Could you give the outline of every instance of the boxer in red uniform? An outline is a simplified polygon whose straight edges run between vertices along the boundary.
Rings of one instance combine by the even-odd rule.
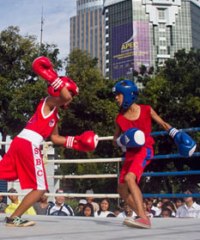
[[[152,137],[151,138],[152,119],[163,128],[168,131],[170,136],[173,137],[179,149],[180,154],[187,157],[192,155],[196,147],[196,143],[186,134],[172,127],[167,123],[148,105],[140,105],[135,103],[138,93],[137,87],[131,80],[122,80],[113,86],[113,91],[116,101],[120,107],[120,111],[116,118],[115,123],[116,127],[114,135],[114,144],[116,144],[126,151],[125,155],[125,159],[120,173],[118,187],[118,191],[123,200],[134,210],[138,217],[136,219],[130,218],[126,218],[123,223],[131,227],[146,228],[151,228],[151,223],[149,219],[146,215],[143,206],[143,201],[142,194],[138,185],[139,181],[146,166],[150,163],[153,156],[153,147],[154,141]]]
[[[71,79],[67,77],[58,77],[57,73],[54,71],[52,63],[48,58],[42,56],[35,59],[32,65],[33,71],[47,81],[49,85],[48,88],[49,96],[41,100],[34,114],[28,122],[26,126],[13,140],[8,151],[0,162],[0,179],[11,181],[19,179],[20,183],[22,189],[32,189],[23,199],[21,203],[14,213],[5,219],[6,225],[20,227],[27,226],[31,226],[35,224],[33,221],[24,220],[21,217],[25,211],[37,201],[45,193],[48,188],[46,175],[40,149],[42,141],[48,137],[50,137],[53,143],[57,145],[61,145],[67,148],[71,148],[80,151],[92,151],[96,148],[98,139],[96,134],[92,131],[87,131],[78,136],[60,136],[58,130],[58,120],[59,122],[58,111],[58,107],[66,108],[72,100],[74,96],[78,94],[78,88],[75,82]]]

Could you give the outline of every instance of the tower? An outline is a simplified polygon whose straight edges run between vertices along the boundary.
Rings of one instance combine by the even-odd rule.
[[[134,70],[138,71],[141,65],[145,65],[147,68],[153,66],[155,67],[163,65],[168,58],[173,58],[175,53],[182,48],[188,51],[192,48],[200,48],[200,26],[199,22],[200,14],[200,4],[199,0],[113,0],[105,0],[104,3],[103,12],[105,19],[105,75],[109,78],[116,79],[130,76],[130,72]]]
[[[103,53],[104,39],[104,18],[102,15],[103,0],[77,0],[76,5],[77,3],[77,13],[75,17],[70,18],[70,53],[74,49],[78,48],[79,49],[87,51],[92,57],[98,58],[98,66],[102,73],[104,72],[104,64],[103,60],[104,60],[103,56],[104,52]]]

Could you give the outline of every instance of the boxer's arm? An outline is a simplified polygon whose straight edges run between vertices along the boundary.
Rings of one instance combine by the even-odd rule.
[[[113,138],[113,142],[114,146],[117,146],[117,143],[116,142],[118,138],[121,134],[121,130],[118,124],[116,122],[114,123],[115,125],[115,130]]]
[[[81,134],[82,135],[70,136],[66,136],[66,140],[64,144],[64,147],[71,149],[78,150],[76,151],[81,151],[85,152],[94,151],[97,146],[98,142],[98,135],[96,134],[92,131],[86,131]]]
[[[151,116],[154,121],[164,129],[167,131],[172,127],[172,126],[163,120],[151,107]]]
[[[145,143],[145,137],[144,133],[140,130],[136,128],[131,128],[126,131],[120,136],[117,138],[116,142],[118,146],[122,147],[131,148],[140,147],[144,145]]]
[[[54,70],[52,62],[48,58],[44,56],[40,56],[34,60],[32,64],[32,68],[34,72],[34,73],[38,75],[50,83],[52,87],[56,90],[60,92],[63,87],[64,89],[65,83],[61,80],[63,79],[59,78],[57,72]]]
[[[60,107],[64,105],[64,104],[68,104],[67,105],[72,101],[72,97],[70,93],[69,92],[66,88],[62,88],[64,89],[60,92],[65,92],[64,95],[64,97],[62,97],[62,93],[59,97],[55,97],[49,96],[47,97],[43,108],[43,113],[46,117],[55,107]]]
[[[115,121],[115,130],[113,138],[113,144],[116,148],[118,146],[119,148],[118,142],[117,144],[117,140],[120,136],[122,132],[121,129],[117,123]],[[124,146],[120,146],[122,151],[122,152],[126,152],[126,147]]]
[[[191,157],[195,151],[196,149],[196,142],[186,133],[175,128],[171,128],[169,131],[169,135],[174,139],[174,141],[178,148],[180,154],[185,157]]]
[[[56,145],[64,145],[64,144],[66,140],[67,139],[63,136],[59,135],[58,124],[56,124],[56,126],[54,128],[52,133],[50,137],[51,141]]]
[[[180,131],[175,128],[172,128],[172,126],[166,122],[151,108],[151,113],[152,119],[153,119],[162,127],[167,131],[168,131],[170,136],[174,139],[174,141],[178,148],[180,154],[185,157],[189,157],[193,155],[193,154],[196,149],[196,142],[186,133]]]
[[[85,152],[94,151],[97,146],[98,142],[98,136],[92,131],[86,131],[80,135],[72,136],[63,136],[59,135],[58,127],[57,123],[50,137],[52,142],[57,145],[61,145],[67,148]]]

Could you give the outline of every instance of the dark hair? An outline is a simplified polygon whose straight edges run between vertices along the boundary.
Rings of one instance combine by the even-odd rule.
[[[103,198],[100,202],[99,207],[100,205],[100,208],[97,212],[98,215],[100,215],[102,211],[101,207],[101,203],[104,201],[107,201],[108,203],[108,210],[110,206],[110,202],[108,198]]]
[[[84,205],[82,212],[82,216],[86,216],[84,214],[85,209],[89,207],[91,210],[91,216],[94,216],[94,209],[92,204],[90,203],[88,203]]]
[[[114,213],[110,213],[106,216],[109,217],[116,217]]]
[[[182,189],[182,190],[184,193],[188,191],[192,194],[197,193],[199,193],[199,189],[197,185],[194,185],[189,184],[185,185]],[[197,200],[197,199],[193,197],[192,196],[194,202],[195,201]]]
[[[160,216],[162,217],[162,213],[165,211],[166,212],[168,212],[170,218],[171,216],[172,218],[172,211],[168,208],[166,207],[162,209]]]
[[[167,202],[163,203],[163,205],[162,205],[162,209],[165,209],[167,208],[171,210],[172,209],[172,211],[176,212],[176,209],[174,203],[170,201],[167,201]],[[171,207],[169,208],[169,207]],[[170,209],[170,208],[172,208]]]
[[[7,197],[2,195],[1,194],[2,191],[0,191],[0,196],[2,196],[2,200],[1,203],[7,203]]]

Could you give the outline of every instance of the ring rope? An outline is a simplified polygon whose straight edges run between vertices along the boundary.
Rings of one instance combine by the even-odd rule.
[[[46,196],[51,197],[62,196],[70,198],[85,198],[89,197],[100,198],[120,198],[119,194],[94,194],[76,193],[61,193],[63,194],[49,193],[47,194],[45,193]],[[200,193],[187,194],[181,193],[163,193],[159,194],[153,193],[144,193],[142,194],[144,198],[185,198],[187,197],[200,198]],[[27,194],[25,193],[13,193],[1,192],[1,195],[4,196],[14,195],[19,196],[24,196]]]
[[[160,136],[168,135],[168,132],[166,131],[155,131],[157,132],[152,132],[151,135],[154,136],[158,136],[162,135]],[[194,127],[194,128],[178,129],[181,131],[187,132],[200,131],[200,127]],[[109,140],[113,140],[113,136],[108,136],[106,137],[98,137],[99,142],[100,141]],[[11,142],[6,142],[0,141],[0,145],[8,145],[12,142],[10,141]],[[50,141],[45,142],[48,144],[54,144]]]
[[[45,158],[46,162],[51,163],[89,163],[112,162],[120,162],[124,159],[121,156],[120,158],[88,159],[75,159],[65,160],[67,159],[48,160]],[[176,194],[178,193],[166,194],[144,193],[143,196],[147,198],[147,197],[160,198],[176,198],[193,197],[200,198],[200,194],[199,193],[189,194],[182,194],[184,193]],[[143,173],[143,176],[170,176],[191,175],[200,174],[200,169],[195,171],[170,172],[147,172]],[[72,197],[70,198],[76,197],[80,198],[81,197],[87,197],[102,198],[106,197],[111,198],[119,198],[119,194],[90,194],[80,193],[82,194],[74,193],[64,193],[66,194],[61,194],[67,197]],[[96,178],[101,177],[105,178],[117,177],[117,174],[106,174],[92,175],[88,174],[86,175],[72,175],[64,176],[58,175],[53,177],[56,178]],[[158,159],[179,158],[183,158],[180,154],[176,153],[176,154],[155,155],[153,159],[155,160]],[[162,131],[158,132],[152,132],[151,136],[168,135],[168,131]],[[17,195],[24,196],[27,194],[23,193],[16,193],[18,194],[12,193],[2,192],[1,195],[6,196],[13,195]],[[199,131],[200,129],[199,127],[195,128],[179,129],[186,132]],[[113,136],[109,136],[107,137],[99,137],[98,139],[99,141],[104,140],[113,140]],[[4,142],[0,141],[1,146],[2,145],[9,145],[12,141],[8,142]],[[195,157],[200,156],[200,152],[195,152],[192,157]],[[45,149],[47,145],[52,145],[53,143],[49,141],[50,142],[44,142],[41,144],[48,144],[44,147]],[[59,194],[48,193],[47,196],[59,196]]]
[[[99,178],[116,178],[119,176],[116,174],[86,174],[82,175],[60,175],[48,176],[49,178],[62,179],[82,179]],[[177,172],[179,171],[169,172],[146,172],[142,174],[143,177],[150,176],[156,177],[165,176],[179,176],[194,175],[198,175],[200,174],[200,170],[194,171],[188,170],[190,171],[183,171]]]
[[[56,164],[65,163],[97,163],[101,163],[116,162],[120,162],[125,158],[119,157],[121,158],[105,158],[87,159],[57,159],[47,160],[48,163],[58,163]],[[170,154],[160,155],[156,155],[151,159],[154,160],[160,159],[177,158],[185,158],[178,153],[176,154]],[[200,156],[200,152],[197,152],[193,154],[192,157],[196,157]]]
[[[170,134],[166,131],[155,131],[157,132],[153,132],[152,131],[151,136],[164,136]],[[187,132],[200,131],[200,127],[195,127],[197,128],[190,128],[182,129],[178,129],[181,131]],[[100,141],[103,140],[113,140],[113,136],[108,136],[106,137],[98,137],[99,142]]]

